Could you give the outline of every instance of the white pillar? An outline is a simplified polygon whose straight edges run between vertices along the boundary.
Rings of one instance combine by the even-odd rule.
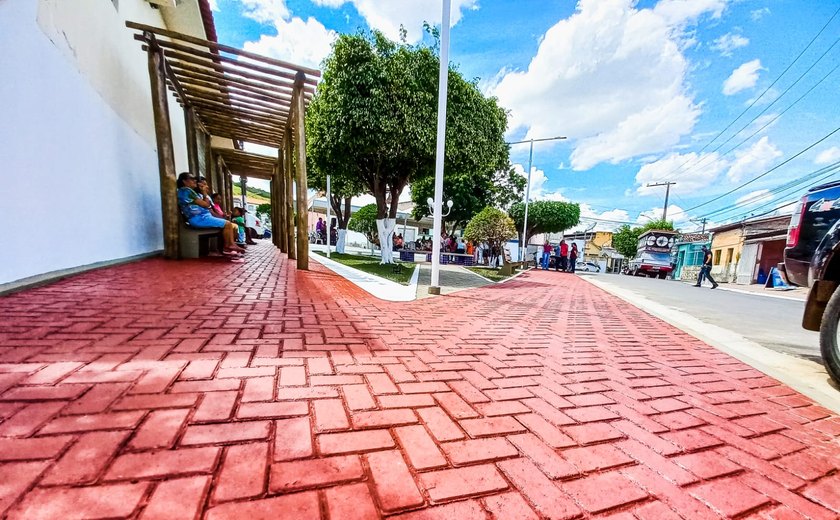
[[[432,264],[430,293],[438,295],[440,291],[439,282],[440,259],[441,249],[440,238],[442,226],[442,208],[446,119],[448,79],[448,63],[449,45],[451,0],[443,0],[442,13],[440,56],[437,130],[437,141],[434,190],[433,239]]]
[[[330,258],[330,242],[331,238],[330,235],[331,213],[331,194],[330,175],[326,175],[327,196],[327,205],[326,212],[327,216],[326,227],[326,237],[327,253],[327,257]]]

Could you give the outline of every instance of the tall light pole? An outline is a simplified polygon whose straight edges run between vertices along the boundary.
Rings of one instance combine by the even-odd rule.
[[[520,245],[520,261],[524,261],[524,257],[527,248],[526,237],[526,233],[528,218],[529,201],[530,197],[531,174],[533,154],[533,146],[534,142],[538,142],[558,140],[563,140],[567,138],[564,136],[558,136],[547,138],[526,140],[508,143],[510,145],[530,143],[530,147],[528,168],[526,174],[526,184],[525,209],[522,236],[522,242]]]
[[[442,226],[442,212],[444,161],[447,101],[450,21],[451,0],[443,0],[441,34],[438,103],[437,138],[434,193],[432,270],[429,294],[440,294],[439,277],[441,248],[440,237]]]
[[[666,221],[670,189],[671,186],[676,184],[676,182],[670,181],[671,182],[649,183],[645,186],[649,187],[653,187],[666,186],[666,193],[663,211],[662,221]]]
[[[331,226],[330,228],[331,220],[331,179],[330,175],[326,175],[326,190],[327,188],[326,197],[326,215],[327,213],[326,232],[327,258],[330,258],[330,253],[331,247],[330,243],[331,237]]]

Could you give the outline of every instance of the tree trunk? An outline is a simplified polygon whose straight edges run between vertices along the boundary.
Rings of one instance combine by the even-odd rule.
[[[394,263],[393,258],[393,245],[392,238],[394,230],[396,226],[396,219],[390,218],[376,219],[379,242],[380,242],[381,260],[380,264],[390,264]]]
[[[339,228],[337,232],[336,254],[337,253],[343,254],[345,252],[346,242],[346,235],[347,231],[346,228]]]

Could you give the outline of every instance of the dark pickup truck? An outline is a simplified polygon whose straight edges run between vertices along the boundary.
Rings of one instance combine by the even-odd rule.
[[[840,344],[838,340],[840,317],[840,291],[836,290],[840,284],[840,181],[811,188],[799,203],[791,219],[785,252],[784,265],[787,278],[797,285],[810,287],[802,323],[806,330],[820,331],[820,344],[822,357],[828,372],[835,381],[840,382]]]

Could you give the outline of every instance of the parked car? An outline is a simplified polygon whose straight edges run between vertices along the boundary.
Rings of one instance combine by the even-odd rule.
[[[840,181],[811,188],[797,205],[790,223],[785,251],[783,269],[788,279],[795,284],[810,288],[805,307],[802,324],[805,329],[819,332],[821,354],[828,373],[836,381],[840,384],[840,346],[838,339],[840,316],[840,291],[836,290],[840,284]]]
[[[601,270],[600,266],[596,263],[589,261],[578,261],[575,267],[576,271],[589,272],[600,272]]]
[[[250,203],[246,204],[245,223],[246,227],[252,238],[263,238],[265,233],[265,228],[260,217],[256,212],[257,205]],[[241,207],[241,202],[234,200],[234,207]]]
[[[657,277],[664,280],[672,270],[671,258],[669,253],[661,252],[655,252],[641,251],[637,257],[629,261],[627,273],[636,276],[640,276]]]

